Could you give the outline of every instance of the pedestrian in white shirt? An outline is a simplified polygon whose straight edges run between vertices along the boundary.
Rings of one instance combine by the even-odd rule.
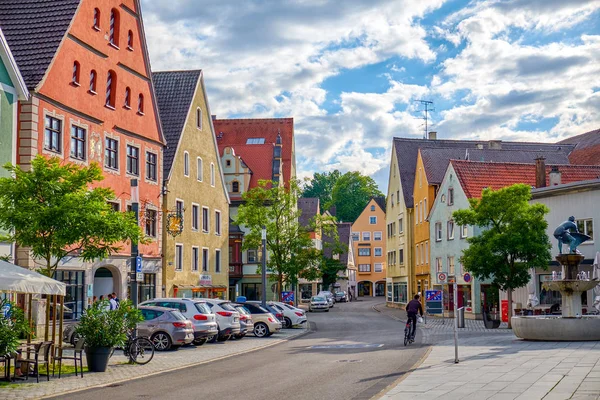
[[[110,310],[115,310],[118,308],[118,304],[112,294],[110,294],[108,295],[110,306]]]

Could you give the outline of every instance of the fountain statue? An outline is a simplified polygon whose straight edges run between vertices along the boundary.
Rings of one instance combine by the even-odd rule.
[[[526,316],[514,316],[511,321],[514,333],[518,337],[529,340],[566,341],[600,340],[600,317],[593,315],[582,316],[581,294],[595,287],[598,283],[598,279],[590,279],[589,273],[579,270],[580,263],[584,260],[584,256],[577,250],[577,246],[592,238],[578,231],[574,217],[569,217],[569,219],[558,226],[554,232],[554,237],[558,240],[559,254],[555,257],[562,268],[560,274],[552,273],[552,281],[543,283],[544,290],[560,291],[562,299],[562,315]],[[569,244],[569,253],[563,253],[562,249],[563,244]]]

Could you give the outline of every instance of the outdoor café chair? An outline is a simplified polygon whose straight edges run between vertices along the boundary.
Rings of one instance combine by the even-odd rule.
[[[80,374],[83,379],[83,371],[82,356],[84,345],[84,340],[85,339],[81,338],[76,342],[75,347],[71,348],[69,347],[65,348],[61,347],[57,349],[59,354],[58,356],[54,357],[53,364],[53,371],[52,375],[54,376],[55,371],[54,369],[56,361],[58,361],[59,367],[59,374],[58,378],[60,379],[61,375],[62,363],[63,360],[73,360],[75,367],[75,377],[78,373],[78,360],[80,364]],[[72,356],[67,356],[62,353],[65,351],[70,351],[74,351]]]
[[[34,368],[36,375],[36,380],[39,384],[39,370],[40,364],[46,366],[46,375],[48,382],[50,377],[49,370],[49,356],[53,343],[52,341],[45,341],[35,345],[34,350],[33,358],[26,358],[19,360],[22,364],[27,362],[27,367],[26,371],[29,371],[29,365],[34,363]],[[28,372],[26,375],[26,380],[28,380],[29,374]]]

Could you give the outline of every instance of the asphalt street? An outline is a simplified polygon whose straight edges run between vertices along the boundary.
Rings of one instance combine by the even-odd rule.
[[[169,398],[204,399],[263,399],[283,398],[287,400],[332,398],[341,399],[371,399],[398,379],[416,363],[425,353],[428,346],[421,344],[421,337],[419,332],[415,342],[407,347],[403,345],[403,324],[385,315],[372,310],[372,305],[383,302],[381,298],[338,304],[328,313],[308,313],[311,332],[297,338],[272,347],[202,365],[100,388],[69,394],[58,398],[71,400],[78,399],[94,400],[119,399],[165,399]]]

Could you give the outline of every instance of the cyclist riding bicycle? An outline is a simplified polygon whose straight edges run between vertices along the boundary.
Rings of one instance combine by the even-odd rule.
[[[419,300],[420,296],[416,294],[413,299],[407,304],[406,308],[408,319],[410,319],[412,323],[412,327],[411,338],[414,339],[416,330],[417,320],[417,311],[422,318],[423,312],[422,306]]]

